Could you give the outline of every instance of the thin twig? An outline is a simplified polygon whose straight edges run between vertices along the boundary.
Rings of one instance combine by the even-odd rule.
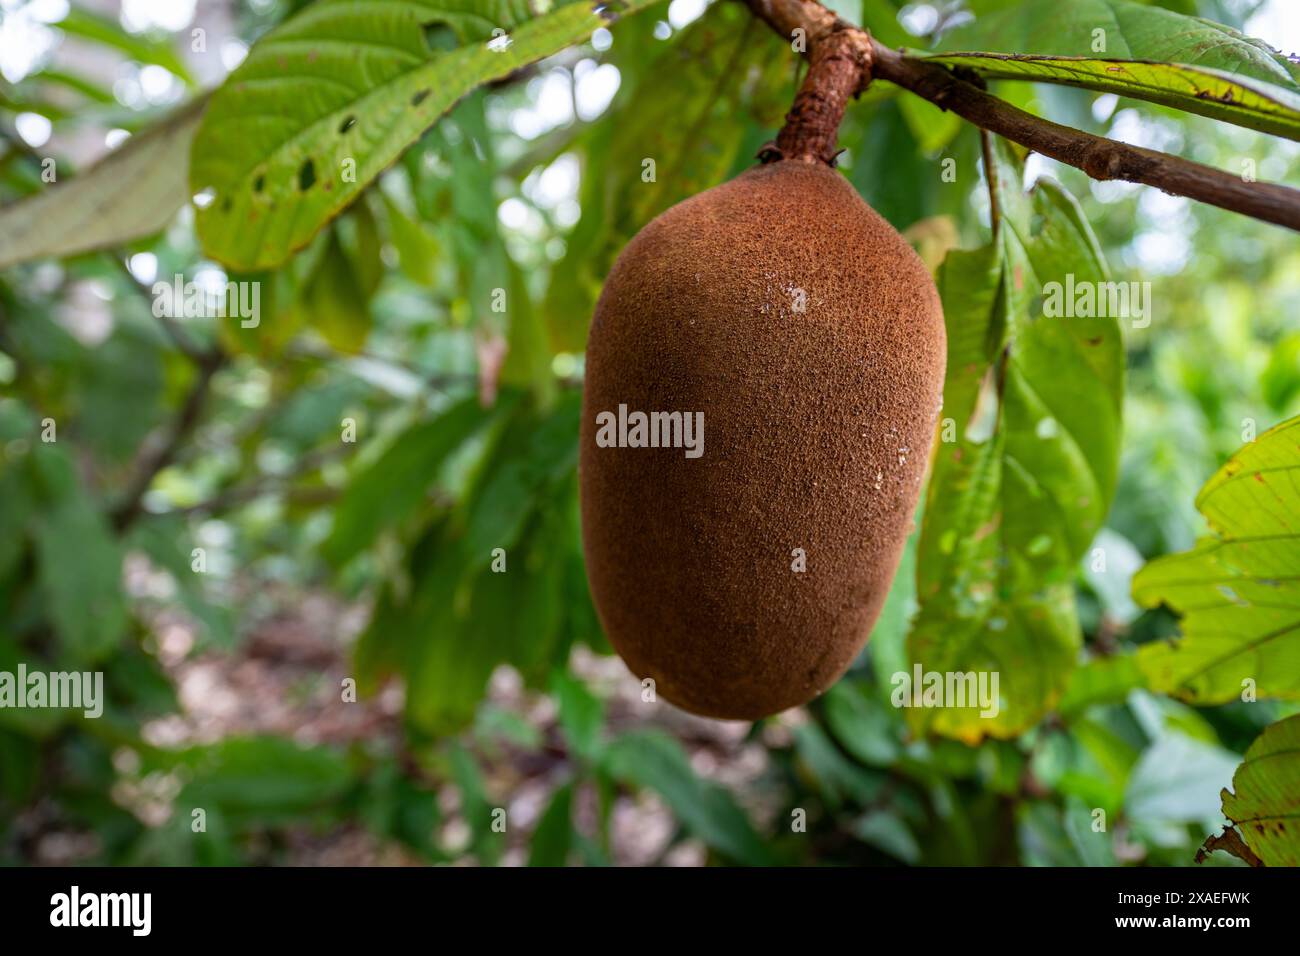
[[[213,360],[219,353],[219,349],[215,346],[210,350],[203,349],[182,329],[179,322],[174,318],[158,311],[155,307],[153,292],[132,273],[124,251],[109,251],[107,255],[112,260],[149,307],[149,312],[157,318],[164,332],[178,350],[197,365]]]
[[[1300,191],[1274,183],[1252,182],[1214,168],[1160,152],[1124,144],[1042,119],[1001,100],[939,65],[909,57],[871,38],[870,75],[894,83],[984,129],[1079,170],[1098,180],[1118,179],[1143,184],[1265,221],[1300,231]],[[809,55],[833,34],[847,30],[866,33],[843,22],[815,0],[743,0],[754,13],[788,39],[802,29]]]
[[[111,513],[112,526],[120,533],[130,528],[143,512],[143,499],[156,476],[171,463],[197,426],[211,389],[212,379],[226,361],[224,355],[216,354],[206,356],[199,360],[195,379],[175,420],[171,426],[166,439],[152,448],[147,445],[137,460],[134,474],[122,501]]]
[[[1000,201],[995,182],[996,170],[993,155],[993,144],[991,135],[984,129],[980,133],[981,147],[990,202],[990,222],[994,235],[998,234],[1001,217]]]
[[[295,494],[292,484],[297,480],[346,455],[350,450],[347,445],[341,444],[312,452],[302,457],[297,466],[287,473],[280,475],[264,475],[254,479],[245,484],[232,486],[219,492],[210,499],[167,512],[184,515],[218,513],[253,501],[267,494],[282,492],[291,496]],[[339,493],[337,489],[330,488],[304,489],[299,494],[309,494],[313,502],[327,502],[335,499]]]

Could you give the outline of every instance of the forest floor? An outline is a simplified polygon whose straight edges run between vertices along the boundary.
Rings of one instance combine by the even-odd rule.
[[[233,650],[195,650],[191,627],[184,619],[165,613],[150,622],[157,639],[157,653],[178,691],[180,711],[147,724],[144,736],[153,745],[171,747],[211,742],[237,735],[274,734],[306,744],[346,745],[386,737],[400,743],[403,693],[397,682],[386,685],[379,694],[340,707],[340,686],[351,673],[351,647],[369,615],[365,605],[343,603],[330,594],[296,592],[270,596],[276,610],[254,623]],[[728,786],[757,818],[776,812],[745,798],[768,789],[754,784],[769,770],[765,742],[746,739],[750,724],[702,720],[663,703],[648,708],[640,699],[640,686],[617,657],[596,654],[580,646],[573,653],[569,669],[606,701],[607,731],[613,735],[633,727],[660,726],[684,744],[696,773]],[[501,667],[492,675],[484,707],[508,713],[533,729],[540,746],[527,748],[507,742],[475,747],[478,733],[466,736],[482,767],[487,794],[505,808],[510,824],[503,864],[521,865],[527,858],[528,837],[569,768],[553,702],[548,696],[528,689],[513,668]],[[707,856],[702,843],[677,840],[673,815],[656,795],[640,791],[617,796],[611,815],[610,848],[615,865],[701,865]],[[275,861],[291,865],[419,865],[419,859],[401,847],[384,844],[358,823],[321,834],[302,827],[284,834],[287,858]],[[459,792],[449,783],[438,791],[443,821],[438,843],[452,849],[469,844],[469,829],[459,814]],[[595,830],[595,792],[579,790],[575,798],[575,820],[580,831]],[[765,729],[765,738],[789,732],[779,723]]]

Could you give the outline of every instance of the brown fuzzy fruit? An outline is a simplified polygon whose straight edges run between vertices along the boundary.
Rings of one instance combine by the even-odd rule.
[[[940,402],[945,363],[945,331],[938,293],[923,263],[899,234],[862,200],[842,175],[821,164],[785,160],[756,168],[671,208],[647,225],[625,248],[607,279],[590,328],[580,450],[580,478],[584,547],[593,599],[610,641],[636,676],[655,679],[657,692],[686,710],[710,717],[756,719],[808,701],[827,689],[847,669],[868,637],[899,563],[923,477]],[[631,447],[638,440],[633,412],[703,412],[703,454],[689,458],[684,447]],[[611,446],[608,411],[616,416],[625,405],[626,447]]]

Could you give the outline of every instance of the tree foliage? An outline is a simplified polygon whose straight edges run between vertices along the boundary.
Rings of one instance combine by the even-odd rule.
[[[241,6],[235,30],[248,55],[211,89],[197,79],[225,72],[216,38],[127,27],[77,8],[41,28],[65,45],[0,88],[0,670],[102,671],[105,716],[0,706],[0,861],[40,859],[49,833],[87,836],[82,861],[220,865],[286,859],[284,835],[359,830],[420,860],[602,865],[626,859],[617,821],[647,804],[671,822],[652,860],[684,848],[726,863],[1183,864],[1226,822],[1237,835],[1208,841],[1252,863],[1293,866],[1296,720],[1300,333],[1292,328],[1300,254],[1283,231],[1050,164],[881,82],[851,106],[841,131],[843,174],[919,249],[943,294],[950,350],[941,433],[916,531],[869,646],[847,677],[807,708],[728,735],[676,716],[615,667],[587,591],[578,525],[576,460],[585,331],[606,271],[625,242],[661,210],[746,168],[780,123],[800,80],[799,54],[740,3],[717,2],[693,18],[683,2],[525,3],[514,0],[320,0]],[[1300,175],[1300,67],[1245,29],[1268,3],[1005,0],[916,5],[870,0],[833,6],[890,45],[980,80],[1001,99],[1056,122],[1280,181]],[[331,601],[322,632],[352,614],[345,657],[297,671],[302,683],[245,703],[259,718],[205,733],[193,675],[265,654],[266,632],[318,599]],[[1000,672],[998,710],[900,707],[913,672]],[[1145,287],[1146,314],[1060,309],[1060,288],[1127,289]],[[93,72],[92,49],[137,79],[167,77],[155,102]],[[132,133],[103,158],[76,156],[79,127]],[[267,716],[307,701],[321,721],[296,732]],[[742,782],[726,779],[710,747],[756,760]],[[33,115],[53,123],[49,147],[24,133]]]

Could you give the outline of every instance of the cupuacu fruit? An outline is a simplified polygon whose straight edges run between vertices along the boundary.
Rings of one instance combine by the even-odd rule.
[[[753,720],[805,703],[831,687],[863,648],[885,599],[910,530],[941,402],[947,343],[939,297],[926,267],[905,240],[827,163],[782,160],[762,165],[672,207],[644,227],[618,257],[599,298],[588,340],[579,465],[583,542],[592,597],[609,640],[635,676],[654,679],[657,694],[698,716]],[[703,413],[703,453],[690,458],[682,447],[630,447],[598,441],[597,415],[623,411]]]

